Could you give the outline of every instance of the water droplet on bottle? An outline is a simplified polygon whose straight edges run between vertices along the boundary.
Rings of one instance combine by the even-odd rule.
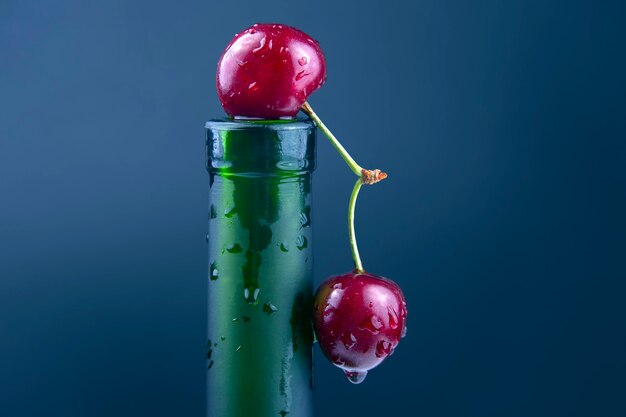
[[[280,245],[280,250],[283,252],[288,252],[289,250],[289,246],[287,242],[282,242]]]
[[[265,302],[262,309],[266,314],[270,315],[278,311],[278,308],[275,306],[270,302]]]
[[[310,220],[306,211],[300,212],[299,219],[301,227],[301,228],[305,228],[310,226]]]
[[[305,236],[301,235],[299,235],[296,239],[296,245],[297,249],[302,250],[306,248],[307,248],[308,244],[307,238]]]
[[[236,213],[237,212],[236,207],[228,207],[230,208],[226,208],[224,214],[227,218],[232,218]]]
[[[354,384],[358,384],[362,383],[365,379],[367,375],[367,371],[357,371],[353,372],[349,371],[344,371],[345,374],[349,381]]]
[[[271,51],[272,47],[272,41],[271,38],[268,44],[268,47]]]
[[[386,357],[390,352],[391,350],[391,343],[386,340],[381,340],[377,343],[376,348],[376,353],[375,353],[378,358]]]
[[[303,66],[307,64],[308,60],[306,57],[302,56],[302,57],[298,59],[298,62],[300,66]]]
[[[341,339],[346,349],[350,350],[356,343],[357,340],[355,336],[351,333],[347,332],[348,333],[344,333],[341,337]]]
[[[215,207],[212,203],[210,206],[209,214],[209,218],[211,219],[215,219],[217,216]]]
[[[232,321],[234,323],[238,322],[238,318],[233,318]]]
[[[250,83],[247,90],[254,91],[258,90],[257,82],[255,81],[251,83]]]
[[[281,47],[279,51],[279,53],[283,53],[284,49],[284,47]]]
[[[207,233],[206,236],[206,241],[208,244],[209,240],[209,233]]]
[[[241,345],[237,347],[235,351],[238,352],[240,352],[243,348]]]
[[[304,70],[298,72],[295,77],[295,81],[298,81],[305,77],[310,75],[310,73],[309,73]]]
[[[232,244],[226,247],[226,251],[230,253],[238,253],[242,252],[242,247],[237,243],[233,244]]]
[[[244,288],[244,297],[247,303],[251,304],[255,304],[259,301],[258,300],[260,293],[260,288],[255,288],[252,294],[252,296],[249,288]]]
[[[214,281],[218,279],[219,275],[219,271],[217,268],[216,262],[215,261],[211,263],[210,267],[210,271],[209,278]]]
[[[405,325],[402,330],[401,337],[402,338],[404,338],[406,336],[407,332],[407,326]]]
[[[398,317],[397,313],[393,307],[390,306],[389,305],[387,309],[388,311],[389,325],[391,329],[397,329],[398,325]]]

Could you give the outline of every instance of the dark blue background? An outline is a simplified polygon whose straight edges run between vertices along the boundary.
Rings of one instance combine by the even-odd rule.
[[[214,69],[220,53],[234,33],[258,21],[292,24],[320,40],[328,62],[328,82],[309,101],[362,165],[388,169],[391,179],[361,193],[356,224],[366,268],[400,282],[409,302],[409,332],[394,356],[356,387],[317,355],[317,415],[516,416],[626,416],[626,84],[624,7],[593,1],[308,1],[53,1],[0,1],[0,416],[203,416],[204,405],[207,175],[204,170],[203,121],[223,114],[214,87]],[[345,221],[347,201],[354,177],[320,136],[314,198],[316,281],[351,268]]]

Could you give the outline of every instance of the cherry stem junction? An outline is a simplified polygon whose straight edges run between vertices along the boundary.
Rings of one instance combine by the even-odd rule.
[[[354,262],[355,266],[355,270],[360,273],[364,272],[363,266],[360,257],[359,253],[356,239],[354,223],[355,213],[355,208],[358,195],[360,190],[363,183],[363,181],[360,177],[356,182],[351,194],[349,202],[348,218],[349,230],[349,239],[352,255]]]
[[[387,174],[377,169],[371,170],[362,168],[350,155],[338,140],[326,126],[312,109],[308,102],[304,102],[301,108],[316,124],[319,128],[327,137],[333,146],[338,152],[352,171],[363,180],[363,184],[374,184],[386,178]]]

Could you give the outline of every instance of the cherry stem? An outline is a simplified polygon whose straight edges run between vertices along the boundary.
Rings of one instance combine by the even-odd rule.
[[[333,146],[339,153],[352,171],[358,176],[363,179],[363,183],[368,184],[373,184],[386,178],[387,174],[377,169],[373,170],[364,169],[354,160],[338,140],[326,126],[312,109],[308,102],[305,102],[301,108],[316,124],[327,137]]]
[[[356,239],[354,223],[355,213],[355,209],[357,198],[363,182],[360,177],[356,182],[350,197],[348,214],[349,234],[349,240],[356,271],[360,273],[364,272],[363,266],[360,257],[359,253]]]

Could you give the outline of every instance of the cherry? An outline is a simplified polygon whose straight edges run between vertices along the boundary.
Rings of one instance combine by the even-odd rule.
[[[363,381],[369,370],[379,365],[387,356],[391,355],[406,331],[406,321],[407,311],[404,296],[400,288],[395,282],[383,277],[356,271],[329,277],[317,290],[314,301],[313,322],[319,344],[326,357],[334,364],[343,370],[350,381],[357,384]]]
[[[289,118],[294,117],[309,95],[319,88],[325,82],[326,74],[325,60],[319,44],[304,32],[286,25],[274,24],[257,24],[235,35],[224,51],[218,63],[216,80],[218,96],[226,113],[233,116],[268,119]]]

